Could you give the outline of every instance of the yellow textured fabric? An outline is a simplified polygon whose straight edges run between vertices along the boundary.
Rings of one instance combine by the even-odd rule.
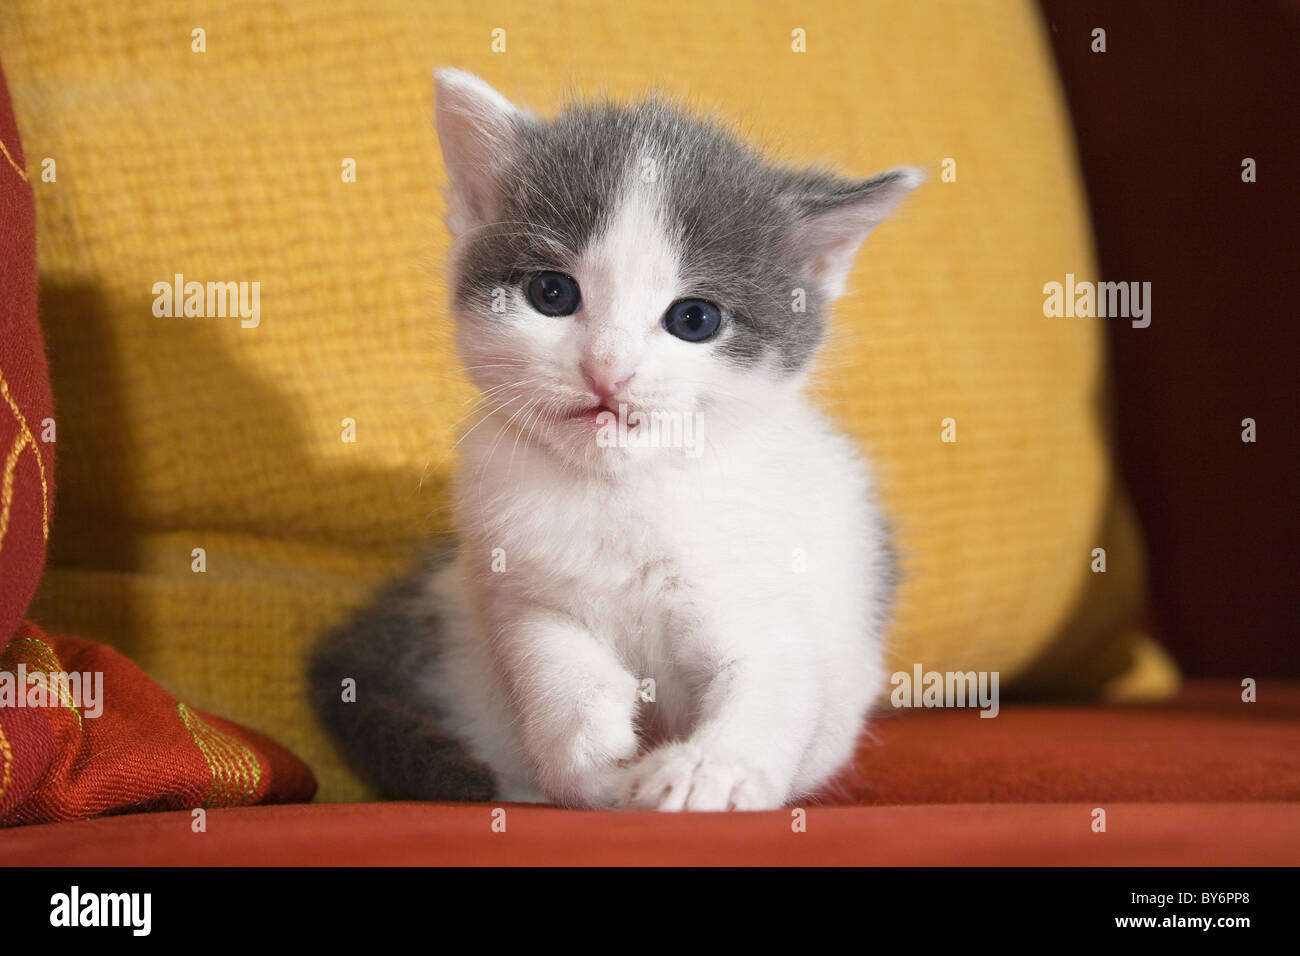
[[[38,200],[42,305],[58,410],[58,492],[51,567],[33,612],[45,625],[111,641],[179,696],[275,736],[310,762],[326,800],[366,797],[306,710],[301,664],[310,641],[402,563],[422,537],[446,527],[453,435],[472,391],[457,369],[443,304],[442,168],[431,123],[431,67],[450,64],[478,72],[508,95],[545,112],[570,90],[630,95],[654,85],[739,122],[750,137],[793,161],[824,161],[861,175],[903,162],[927,165],[936,174],[866,243],[818,384],[829,410],[871,449],[907,562],[892,652],[900,667],[995,669],[1022,687],[1131,696],[1165,693],[1176,679],[1168,660],[1133,628],[1143,569],[1134,529],[1115,492],[1105,443],[1101,319],[1044,319],[1042,283],[1096,273],[1069,128],[1037,13],[1030,3],[796,2],[494,2],[287,4],[11,0],[0,9],[0,46]],[[244,329],[237,318],[156,318],[153,285],[181,273],[187,280],[261,282],[261,325]],[[1094,547],[1107,548],[1107,573],[1089,572]],[[938,177],[943,158],[956,159],[956,183]],[[944,418],[957,421],[957,442],[940,442]],[[35,175],[44,158],[55,161],[54,183]],[[355,420],[356,443],[342,441],[344,419]],[[805,30],[806,53],[793,52],[793,30]],[[343,179],[345,159],[356,160],[356,182]]]

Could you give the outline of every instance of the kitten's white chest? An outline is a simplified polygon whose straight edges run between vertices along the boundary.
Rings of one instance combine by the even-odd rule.
[[[509,641],[518,679],[532,687],[525,693],[594,695],[612,708],[629,707],[643,745],[682,739],[699,732],[700,722],[716,711],[718,690],[752,702],[753,716],[736,723],[734,747],[767,752],[775,721],[788,721],[802,741],[770,756],[797,787],[845,761],[879,674],[877,620],[872,610],[885,564],[869,480],[855,449],[810,408],[800,406],[744,435],[715,433],[706,454],[665,467],[629,468],[612,477],[577,473],[542,450],[521,444],[508,467],[483,467],[491,457],[491,436],[470,441],[462,477],[477,476],[479,483],[460,487],[457,516],[466,580],[476,593],[480,638],[465,634],[466,657],[486,676],[490,660],[471,648]],[[513,712],[526,702],[504,682],[490,733],[468,705],[460,724],[479,736],[481,753],[513,753]],[[539,675],[530,667],[544,643],[556,673]],[[640,681],[654,700],[627,704]],[[551,755],[545,765],[568,765],[571,756]],[[450,676],[449,683],[474,683],[467,672]],[[500,756],[499,767],[519,767],[515,757]],[[628,684],[606,699],[612,682]],[[605,715],[592,726],[613,726]],[[624,741],[598,744],[618,749]]]

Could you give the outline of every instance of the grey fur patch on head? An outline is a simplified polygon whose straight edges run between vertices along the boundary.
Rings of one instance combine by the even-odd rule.
[[[501,165],[499,216],[465,236],[455,288],[456,302],[472,314],[483,315],[495,289],[520,285],[532,274],[545,270],[571,272],[586,246],[606,227],[624,190],[638,187],[639,165],[645,156],[653,157],[668,232],[680,246],[684,296],[712,301],[723,310],[723,330],[713,342],[720,353],[739,366],[767,363],[791,373],[808,366],[826,333],[828,306],[839,290],[818,273],[828,259],[847,254],[845,269],[859,243],[901,195],[920,181],[909,170],[894,171],[866,180],[848,180],[823,170],[795,170],[773,165],[724,129],[653,96],[629,105],[606,102],[570,105],[549,122],[520,112],[513,119],[515,147]]]

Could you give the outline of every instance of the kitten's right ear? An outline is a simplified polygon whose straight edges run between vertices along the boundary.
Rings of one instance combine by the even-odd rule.
[[[520,145],[520,121],[527,115],[476,75],[461,70],[447,68],[435,72],[436,100],[435,123],[449,181],[447,222],[450,232],[455,236],[494,220],[500,212],[501,201],[500,175],[506,163]]]

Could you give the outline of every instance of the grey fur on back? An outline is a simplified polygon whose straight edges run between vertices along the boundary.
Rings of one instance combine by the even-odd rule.
[[[437,666],[443,624],[425,594],[430,578],[445,556],[430,555],[408,575],[384,588],[346,623],[323,635],[312,656],[308,670],[309,696],[315,711],[355,770],[373,784],[384,798],[453,801],[485,801],[495,796],[496,784],[491,770],[471,756],[462,743],[441,725],[435,704],[419,681]],[[356,702],[343,702],[343,682],[347,677],[356,681]]]

